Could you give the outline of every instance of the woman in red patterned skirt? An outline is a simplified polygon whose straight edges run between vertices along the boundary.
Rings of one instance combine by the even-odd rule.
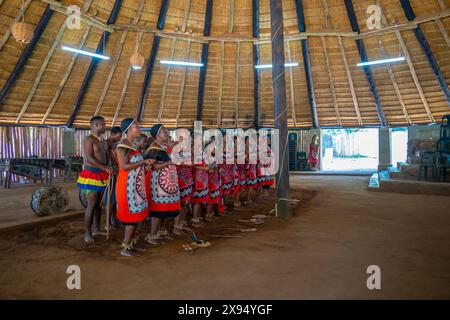
[[[122,133],[127,136],[117,145],[116,152],[119,168],[116,187],[117,215],[118,219],[125,225],[125,233],[122,248],[121,255],[126,256],[133,256],[144,249],[138,246],[135,234],[137,223],[143,221],[146,217],[148,213],[148,205],[145,181],[145,174],[146,172],[145,165],[151,166],[154,161],[150,160],[144,160],[143,156],[139,150],[134,147],[133,143],[141,134],[138,123],[133,118],[127,118],[122,121],[121,125]]]
[[[179,165],[178,164],[177,169],[179,182],[181,211],[179,216],[175,220],[174,228],[173,233],[177,235],[182,235],[184,231],[193,231],[185,225],[185,220],[188,209],[190,205],[193,192],[194,188],[193,164],[183,163]],[[183,154],[181,150],[180,154],[180,158],[185,159],[187,158],[190,159],[190,152],[187,154]],[[180,144],[184,138],[180,137]]]
[[[207,204],[209,199],[209,174],[208,176],[209,167],[203,163],[195,166],[194,173],[194,192],[191,199],[191,203],[193,204],[193,210],[192,227],[203,227],[204,225],[201,221],[201,205]]]
[[[176,165],[172,162],[169,154],[170,151],[167,145],[169,141],[169,132],[163,125],[157,124],[151,128],[151,135],[156,139],[146,151],[145,157],[156,161],[153,166],[153,172],[150,180],[151,196],[149,203],[149,215],[151,218],[151,230],[146,239],[150,244],[160,244],[163,239],[172,239],[169,235],[165,227],[165,223],[168,218],[174,218],[178,216],[180,212],[180,199],[178,175]]]

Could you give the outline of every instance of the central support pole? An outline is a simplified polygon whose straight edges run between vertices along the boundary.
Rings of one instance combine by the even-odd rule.
[[[276,175],[277,197],[276,201],[277,209],[277,216],[284,218],[291,218],[292,214],[289,197],[289,176],[287,139],[288,135],[287,116],[286,100],[285,63],[283,25],[282,4],[282,0],[271,0],[270,3],[272,51],[272,71],[274,110],[275,128],[279,130],[279,140],[280,151],[278,155],[279,170]]]

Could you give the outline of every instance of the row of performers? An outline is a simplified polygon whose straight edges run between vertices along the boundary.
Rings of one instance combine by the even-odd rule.
[[[257,198],[267,196],[268,190],[274,182],[273,176],[265,176],[261,175],[260,165],[245,164],[197,165],[175,165],[170,158],[171,147],[169,131],[162,124],[154,125],[150,131],[153,141],[148,148],[143,140],[139,125],[133,118],[127,118],[122,121],[121,126],[123,137],[115,149],[114,155],[118,165],[118,173],[115,185],[115,192],[117,207],[117,217],[125,226],[125,233],[123,241],[121,255],[126,256],[134,256],[145,249],[137,244],[136,231],[138,224],[147,219],[151,221],[150,231],[146,238],[147,243],[155,245],[170,237],[167,226],[169,218],[174,218],[173,233],[180,236],[186,231],[192,231],[187,222],[186,215],[192,204],[192,218],[189,224],[195,228],[203,228],[202,205],[206,206],[205,221],[215,221],[216,211],[218,216],[230,214],[226,209],[228,204],[237,209],[243,205],[254,205]],[[83,179],[102,181],[107,180],[107,174],[103,171],[97,173],[84,170],[80,175],[78,186],[83,185]],[[246,192],[246,201],[242,201]]]

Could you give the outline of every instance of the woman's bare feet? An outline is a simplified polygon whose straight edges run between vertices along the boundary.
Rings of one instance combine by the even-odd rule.
[[[94,243],[94,239],[91,233],[90,232],[86,232],[88,233],[85,233],[84,240],[86,244],[90,244]]]
[[[148,234],[145,239],[147,243],[154,245],[159,245],[163,243],[164,242],[161,242],[159,237],[158,235],[154,235]]]
[[[133,245],[132,243],[126,244],[127,243],[122,243],[122,249],[120,253],[122,256],[129,257],[137,256],[139,255],[138,252],[133,250]]]

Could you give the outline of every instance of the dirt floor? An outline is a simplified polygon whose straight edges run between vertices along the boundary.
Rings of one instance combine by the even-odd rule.
[[[368,177],[319,176],[291,176],[292,197],[301,200],[293,219],[287,221],[271,217],[252,234],[226,229],[249,223],[236,221],[257,214],[267,214],[273,206],[271,201],[261,202],[258,207],[241,210],[198,232],[199,237],[213,242],[211,247],[197,250],[193,256],[188,254],[180,247],[190,239],[177,239],[158,247],[149,248],[143,256],[136,258],[125,258],[118,255],[122,231],[114,232],[111,240],[100,239],[91,247],[84,247],[82,240],[82,222],[79,218],[38,227],[27,232],[19,231],[0,234],[0,298],[15,299],[27,298],[62,299],[98,298],[149,299],[262,299],[407,298],[450,298],[450,217],[449,213],[450,197],[371,192],[367,190]],[[381,269],[381,290],[368,290],[366,285],[368,265],[378,265]],[[68,290],[66,268],[70,265],[78,265],[81,269],[81,290]],[[239,238],[212,238],[214,234],[243,236]],[[148,226],[143,226],[141,232],[148,231]]]

